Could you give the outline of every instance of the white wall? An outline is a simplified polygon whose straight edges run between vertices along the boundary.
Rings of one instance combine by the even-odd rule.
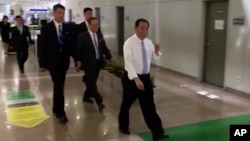
[[[10,5],[8,4],[0,4],[0,13],[3,13],[5,15],[9,15],[10,11]]]
[[[5,15],[9,15],[10,11],[10,5],[13,0],[0,0],[0,20],[2,20],[2,17]]]
[[[99,0],[83,1],[73,0],[69,2],[66,1],[66,7],[75,11],[82,11],[83,8],[87,6],[93,7],[101,7],[101,13],[103,17],[102,22],[102,28],[103,32],[107,38],[106,39],[109,46],[116,54],[118,50],[117,46],[118,46],[116,34],[116,27],[117,29],[116,20],[116,6],[125,6],[125,17],[129,17],[129,20],[125,20],[125,39],[133,34],[134,27],[134,23],[136,19],[142,17],[148,19],[151,25],[150,28],[150,32],[149,36],[152,40],[161,44],[162,48],[163,55],[161,59],[158,63],[158,65],[177,71],[196,77],[199,77],[199,70],[200,66],[199,61],[200,56],[203,37],[201,30],[202,24],[202,0],[162,0],[157,2],[157,0],[102,0],[101,4]]]
[[[9,4],[14,0],[0,0],[0,4]]]
[[[250,93],[250,44],[249,40],[250,34],[249,22],[250,18],[250,1],[248,0],[231,0],[230,2],[229,13],[229,21],[227,47],[226,62],[225,83],[226,86],[229,87],[242,91],[249,93]],[[240,18],[245,16],[246,22],[245,26],[241,26],[233,25],[233,19],[236,18]]]
[[[116,6],[125,6],[125,17],[129,17],[129,20],[125,20],[125,38],[133,34],[134,21],[138,18],[142,17],[148,19],[151,24],[149,37],[154,41],[161,44],[163,55],[158,65],[186,74],[199,78],[202,74],[204,39],[204,5],[203,0],[118,0],[87,0],[83,2],[80,0],[72,0],[66,4],[66,7],[73,10],[78,9],[82,10],[85,6],[96,7],[101,7],[101,13],[103,17],[102,22],[102,28],[103,32],[107,38],[106,39],[109,46],[114,52],[117,52],[116,21]],[[248,25],[242,26],[236,26],[232,24],[234,18],[245,17],[250,22],[250,0],[229,0],[229,12],[228,35],[226,55],[225,86],[250,93],[250,44],[249,40],[250,34],[250,29]]]
[[[22,5],[17,3],[12,5],[11,4],[11,9],[14,10],[14,14],[16,15],[20,15],[21,13],[20,9],[21,10],[22,9]]]

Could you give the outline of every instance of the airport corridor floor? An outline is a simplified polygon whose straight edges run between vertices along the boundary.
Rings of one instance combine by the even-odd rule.
[[[65,125],[60,124],[54,116],[52,111],[53,99],[53,84],[48,72],[43,73],[39,72],[37,57],[31,50],[28,60],[25,65],[25,75],[19,72],[15,55],[3,56],[2,48],[0,44],[0,141],[97,141],[144,141],[150,141],[150,137],[149,130],[143,119],[139,103],[135,102],[130,111],[130,130],[133,135],[127,136],[119,133],[117,117],[120,107],[122,97],[120,81],[118,78],[113,78],[108,72],[102,71],[98,81],[98,89],[103,97],[106,108],[101,114],[95,105],[83,103],[82,99],[85,86],[82,82],[83,72],[77,72],[74,67],[70,68],[67,74],[65,85],[65,110],[69,119],[69,123]],[[223,89],[207,84],[198,82],[182,76],[177,75],[157,67],[152,70],[156,86],[154,97],[158,114],[161,118],[163,126],[171,137],[168,141],[226,141],[228,134],[228,124],[249,123],[249,119],[250,107],[250,97],[224,91]],[[200,140],[203,135],[207,138]],[[211,138],[216,136],[216,140]]]

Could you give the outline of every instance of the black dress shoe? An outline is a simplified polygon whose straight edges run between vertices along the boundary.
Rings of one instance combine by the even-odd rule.
[[[83,102],[93,104],[95,102],[89,98],[83,98]]]
[[[103,110],[104,108],[105,110],[105,105],[103,104],[98,104],[98,109],[101,113]]]
[[[130,135],[130,131],[128,130],[123,129],[119,128],[119,130],[122,134],[129,135]]]
[[[68,122],[69,121],[66,115],[66,114],[61,115],[63,114],[59,114],[53,111],[53,112],[59,121],[60,122],[64,124]]]
[[[61,117],[58,117],[60,123],[61,122],[63,124],[65,124],[69,121],[66,115],[65,115]]]
[[[171,136],[167,135],[162,135],[158,137],[154,137],[153,140],[154,141],[165,141]]]

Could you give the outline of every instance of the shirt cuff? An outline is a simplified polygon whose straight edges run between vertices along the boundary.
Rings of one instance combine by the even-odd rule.
[[[128,72],[128,78],[131,80],[135,79],[133,78],[138,78],[138,75],[134,73],[132,74]]]
[[[162,55],[161,51],[159,51],[158,55],[154,52],[154,53],[156,56],[160,56]]]

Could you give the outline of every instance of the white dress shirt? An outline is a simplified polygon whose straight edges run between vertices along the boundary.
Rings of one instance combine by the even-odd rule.
[[[133,79],[138,77],[138,75],[142,74],[143,69],[142,50],[142,41],[135,33],[134,35],[128,38],[125,42],[123,47],[125,64],[125,69],[128,73],[128,76],[130,80],[134,80]],[[145,49],[146,49],[148,68],[148,74],[150,70],[150,66],[152,59],[155,61],[159,59],[161,55],[160,51],[158,55],[155,52],[155,47],[153,43],[150,39],[146,38],[143,41]]]
[[[20,25],[19,27],[18,25],[18,29],[21,35],[23,32],[23,25]]]
[[[98,40],[97,33],[95,33],[91,32],[93,31],[88,30],[90,34],[92,41],[95,47],[97,47],[95,45],[95,41],[96,41],[97,46],[98,48]],[[94,37],[94,33],[95,35],[95,37]],[[94,38],[96,39],[94,40]]]

